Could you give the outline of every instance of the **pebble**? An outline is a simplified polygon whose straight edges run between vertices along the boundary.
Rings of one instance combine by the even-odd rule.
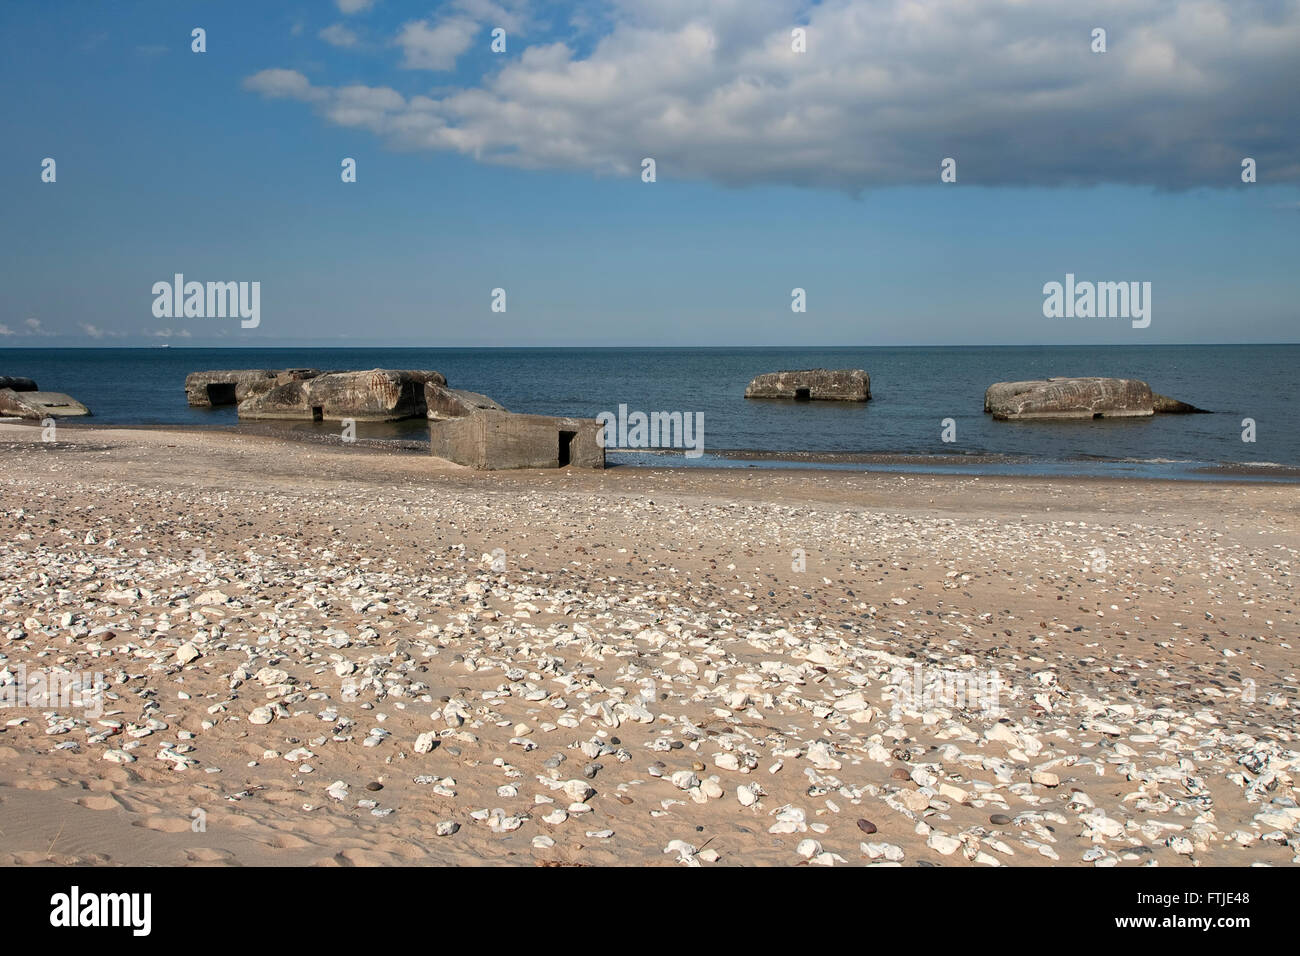
[[[802,856],[806,859],[810,859],[814,856],[821,854],[823,851],[820,843],[811,839],[804,839],[799,842],[796,847],[796,853]]]
[[[680,790],[687,790],[700,786],[700,781],[696,774],[690,771],[679,771],[672,774],[670,779],[672,784]]]
[[[583,803],[596,794],[595,789],[582,780],[573,779],[562,783],[561,789],[569,800],[575,803]]]
[[[935,830],[930,833],[926,841],[926,845],[943,855],[951,855],[963,846],[962,841],[958,839]]]
[[[1172,529],[1162,512],[1129,524],[1066,521],[1047,511],[1009,522],[808,506],[782,508],[779,537],[766,504],[701,496],[629,509],[650,535],[678,536],[663,552],[583,534],[616,519],[611,492],[566,491],[561,536],[530,547],[564,556],[557,572],[512,561],[509,578],[468,563],[446,530],[450,514],[477,557],[477,536],[504,533],[498,491],[429,495],[427,475],[398,510],[392,499],[407,492],[330,486],[329,530],[273,517],[300,507],[296,495],[174,488],[165,492],[212,540],[155,549],[177,531],[144,508],[122,528],[45,534],[0,506],[22,599],[0,604],[0,685],[9,686],[17,661],[104,671],[106,715],[36,714],[6,723],[4,742],[38,740],[37,752],[134,763],[142,747],[168,771],[207,767],[233,739],[239,773],[250,756],[277,788],[302,788],[299,773],[348,772],[358,786],[409,761],[419,810],[467,817],[453,778],[425,772],[448,758],[468,792],[506,804],[469,817],[504,835],[533,821],[555,828],[574,816],[592,841],[621,833],[620,862],[677,832],[726,833],[728,859],[833,865],[843,859],[826,848],[848,818],[869,838],[882,814],[905,812],[886,826],[908,849],[995,866],[1039,857],[1085,864],[1286,861],[1297,841],[1295,700],[1260,661],[1278,660],[1289,636],[1257,610],[1288,586],[1296,549],[1282,533],[1256,545],[1241,526]],[[848,562],[875,583],[842,597],[787,597],[764,570],[794,532],[862,553],[869,544],[897,547],[892,560]],[[919,663],[931,676],[997,667],[1007,692],[997,715],[938,701],[895,707],[902,680]],[[962,602],[963,588],[988,585],[988,556],[1008,553],[1043,561],[1017,582],[1030,612]],[[1057,556],[1104,545],[1113,569],[1084,588]],[[395,814],[333,781],[319,813]],[[53,486],[24,484],[32,512],[68,505],[66,479],[41,473]],[[947,566],[942,602],[912,588],[905,565]],[[725,563],[686,586],[678,578],[686,542]],[[1122,602],[1139,593],[1186,605],[1170,623]],[[674,840],[667,851],[686,866],[717,861],[718,851]],[[420,563],[400,552],[408,528],[437,528]],[[860,850],[874,866],[903,862],[901,846],[867,841]],[[519,500],[554,518],[552,496],[521,487]],[[1240,673],[1259,681],[1260,701],[1239,707]],[[1249,600],[1249,624],[1227,628],[1231,605]],[[87,554],[81,539],[123,541]],[[378,539],[392,543],[393,556],[360,547]],[[1202,662],[1202,637],[1226,645]],[[555,846],[550,835],[529,836],[538,850]],[[452,835],[460,824],[441,820],[438,835]],[[228,506],[245,524],[220,524]]]

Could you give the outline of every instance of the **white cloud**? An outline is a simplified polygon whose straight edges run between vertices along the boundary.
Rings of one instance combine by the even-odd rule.
[[[46,330],[43,326],[42,321],[36,318],[29,318],[24,321],[24,324],[28,330],[27,334],[48,337],[56,336],[57,333]]]
[[[173,337],[184,338],[191,338],[190,330],[184,329],[175,330],[171,328],[164,328],[160,329],[142,329],[143,335],[161,338],[169,338]]]
[[[810,6],[800,0],[656,0],[608,0],[583,20],[608,25],[596,44],[576,49],[559,42],[518,48],[475,87],[407,97],[396,89],[370,88],[365,102],[349,101],[351,87],[314,86],[294,70],[264,71],[244,84],[260,93],[314,102],[329,122],[370,131],[399,147],[460,152],[489,162],[635,176],[645,155],[656,158],[660,180],[707,179],[727,184],[776,183],[856,189],[904,183],[937,183],[941,159],[955,157],[960,184],[1055,185],[1118,182],[1174,187],[1239,184],[1240,157],[1253,156],[1272,182],[1300,180],[1300,103],[1292,94],[1300,44],[1300,0],[1181,0],[1141,5],[1109,0],[1085,8],[1070,0],[1009,3],[1004,0],[829,0]],[[397,38],[407,69],[451,70],[491,14],[489,0],[462,0],[442,23],[408,22]],[[1109,53],[1090,52],[1091,30],[1100,23],[1107,27]],[[796,23],[807,29],[807,53],[792,52],[789,33]]]
[[[266,69],[246,78],[242,84],[245,89],[260,93],[269,98],[292,98],[306,101],[316,99],[329,99],[328,91],[314,88],[303,74],[295,70],[281,69]]]
[[[15,334],[8,326],[4,324],[0,324],[0,336],[11,336]]]
[[[457,58],[468,49],[480,27],[475,21],[466,17],[452,17],[432,26],[426,20],[410,22],[404,25],[394,42],[403,50],[403,68],[449,72],[455,68]]]
[[[342,24],[334,24],[320,31],[319,37],[334,46],[345,48],[355,47],[359,42],[359,38],[355,32]]]
[[[336,4],[341,13],[345,15],[352,15],[366,11],[374,5],[375,0],[336,0]]]
[[[527,13],[528,0],[504,0],[500,2],[493,0],[456,0],[453,7],[484,26],[504,28],[509,34],[516,34],[526,29],[531,21]]]
[[[82,322],[78,324],[85,334],[94,339],[101,339],[106,337],[113,338],[120,338],[124,336],[125,332],[104,329],[89,323]]]

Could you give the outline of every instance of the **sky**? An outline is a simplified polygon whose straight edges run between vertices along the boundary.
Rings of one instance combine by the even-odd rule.
[[[586,0],[565,4],[519,0],[244,2],[6,2],[0,5],[0,348],[171,346],[803,346],[1300,342],[1300,0],[1032,0],[655,0]],[[1151,321],[1044,316],[1045,283],[1151,282]],[[227,316],[157,317],[153,287],[179,273],[189,282],[259,282],[257,326]],[[1255,160],[1256,182],[1241,181],[1245,157]],[[356,161],[356,182],[343,182],[343,159]],[[803,289],[806,312],[791,311],[793,289]],[[655,159],[655,181],[643,181],[643,159]],[[955,160],[955,182],[940,181],[947,158]]]

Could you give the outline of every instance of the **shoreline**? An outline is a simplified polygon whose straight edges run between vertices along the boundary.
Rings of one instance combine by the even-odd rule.
[[[680,449],[607,449],[607,470],[660,467],[637,459],[665,459],[675,461],[671,468],[698,471],[728,471],[756,467],[753,462],[767,463],[767,471],[854,472],[859,465],[869,473],[889,475],[922,475],[964,477],[1031,478],[1132,481],[1207,482],[1218,484],[1300,484],[1300,466],[1269,462],[1207,462],[1084,457],[1060,460],[977,452],[958,454],[867,453],[728,449],[709,451],[693,462]],[[429,456],[427,441],[416,439],[358,437],[354,442],[343,444],[332,430],[290,426],[277,422],[243,422],[215,425],[154,424],[117,425],[84,420],[59,420],[59,429],[111,430],[192,434],[218,433],[377,452],[403,452]],[[0,419],[0,426],[13,425],[39,430],[39,424],[13,419]]]

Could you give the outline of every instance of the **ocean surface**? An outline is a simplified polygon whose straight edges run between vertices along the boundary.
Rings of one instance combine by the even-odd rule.
[[[593,417],[603,411],[703,413],[703,457],[610,452],[610,462],[662,466],[819,467],[933,472],[1083,474],[1200,478],[1229,477],[1285,478],[1300,465],[1300,345],[1255,346],[573,349],[0,349],[0,373],[34,378],[43,390],[66,392],[92,408],[91,424],[237,427],[234,407],[206,410],[188,408],[182,386],[188,372],[207,369],[310,367],[326,370],[382,367],[436,369],[453,385],[487,394],[513,411]],[[1145,379],[1155,391],[1209,410],[1214,414],[1067,422],[996,422],[982,412],[984,390],[992,382],[1077,374]],[[874,399],[864,405],[746,401],[742,395],[749,380],[761,372],[819,367],[867,369]],[[358,438],[428,441],[422,420],[388,425],[358,425]],[[274,427],[337,434],[338,424],[293,423]],[[1255,420],[1256,442],[1242,441],[1244,418]],[[955,420],[955,442],[942,442],[943,419]],[[812,461],[771,456],[813,452]]]

